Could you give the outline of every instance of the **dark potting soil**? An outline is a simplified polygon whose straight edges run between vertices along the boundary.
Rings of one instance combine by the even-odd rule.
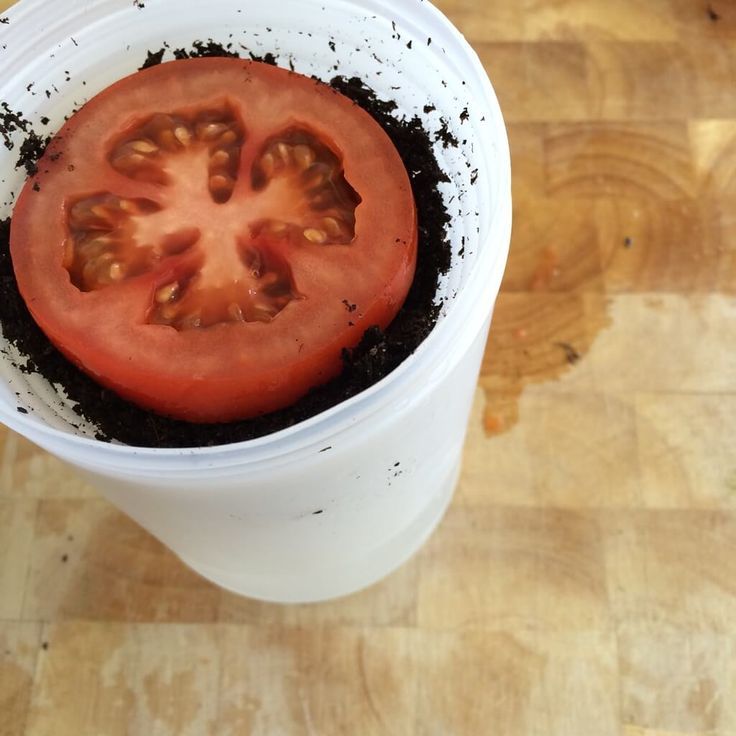
[[[98,428],[97,439],[119,441],[130,445],[153,447],[186,447],[213,446],[251,439],[277,431],[309,418],[359,393],[384,377],[412,354],[434,327],[441,309],[435,302],[439,276],[449,270],[451,251],[446,229],[450,219],[437,185],[448,180],[433,154],[433,139],[416,116],[409,120],[398,115],[396,102],[382,100],[358,78],[337,77],[330,81],[331,86],[368,111],[382,126],[395,145],[409,174],[418,211],[419,243],[416,275],[403,308],[385,332],[374,326],[367,329],[359,346],[343,352],[344,370],[337,378],[313,390],[288,408],[249,420],[217,424],[195,424],[163,417],[139,408],[98,384],[64,358],[49,341],[32,319],[18,290],[9,253],[10,219],[0,221],[0,321],[5,338],[29,359],[23,371],[41,373],[52,383],[60,384],[70,399],[77,404],[78,414]],[[26,136],[19,165],[24,165],[30,173],[46,145],[22,116],[6,109],[7,134],[20,129]],[[175,50],[176,59],[191,56],[234,56],[231,45],[224,46],[210,41],[194,43],[191,51]],[[148,53],[144,68],[162,62],[166,49]],[[276,60],[272,54],[258,58],[251,58],[273,64]]]

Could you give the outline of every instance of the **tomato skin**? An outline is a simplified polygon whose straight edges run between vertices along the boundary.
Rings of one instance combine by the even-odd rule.
[[[166,63],[122,80],[95,97],[65,124],[39,163],[39,173],[27,182],[16,205],[11,225],[11,253],[19,288],[33,317],[52,342],[78,367],[123,397],[157,413],[196,422],[216,422],[243,419],[285,407],[342,371],[341,350],[355,346],[369,326],[387,327],[404,302],[414,275],[417,251],[416,212],[407,173],[387,135],[369,115],[326,85],[265,64],[231,59],[200,59]],[[188,255],[170,257],[151,269],[107,288],[83,292],[73,281],[65,262],[71,200],[109,191],[119,197],[151,199],[165,210],[173,205],[169,191],[154,183],[130,179],[110,167],[109,153],[122,132],[134,128],[139,120],[163,111],[194,110],[221,105],[223,100],[242,118],[247,135],[241,151],[235,192],[227,204],[190,205],[188,209],[203,220],[203,229],[220,227],[220,221],[239,228],[238,216],[253,195],[250,173],[265,141],[281,131],[301,125],[338,155],[347,181],[361,199],[355,210],[354,238],[350,244],[288,247],[276,241],[265,244],[289,262],[299,294],[268,322],[229,322],[186,331],[148,321],[156,291],[176,277]]]

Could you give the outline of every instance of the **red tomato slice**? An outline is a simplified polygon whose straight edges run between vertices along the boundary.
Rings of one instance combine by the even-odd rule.
[[[391,140],[366,112],[325,84],[269,65],[234,59],[197,59],[167,63],[124,78],[95,97],[67,122],[39,162],[39,174],[25,185],[11,221],[11,253],[20,290],[35,320],[57,347],[85,372],[126,398],[156,412],[196,422],[230,421],[283,408],[341,371],[341,350],[355,346],[368,326],[387,326],[401,307],[414,276],[417,245],[416,211],[407,174]]]

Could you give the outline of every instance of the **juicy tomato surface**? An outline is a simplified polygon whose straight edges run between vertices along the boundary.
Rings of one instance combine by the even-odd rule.
[[[414,277],[417,246],[416,210],[407,173],[389,137],[365,111],[325,84],[266,64],[235,59],[200,59],[169,62],[129,76],[101,92],[69,119],[39,161],[39,173],[25,184],[11,222],[11,254],[20,291],[33,317],[52,342],[81,369],[128,400],[159,413],[195,422],[231,421],[283,408],[341,371],[341,350],[355,346],[368,326],[387,327],[401,307]]]

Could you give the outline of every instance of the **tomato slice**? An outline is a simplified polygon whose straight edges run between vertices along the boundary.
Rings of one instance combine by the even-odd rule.
[[[207,58],[166,63],[125,78],[98,94],[67,122],[39,162],[39,173],[25,184],[13,214],[10,247],[18,285],[31,314],[53,343],[84,371],[125,398],[158,413],[196,422],[230,421],[281,409],[340,372],[342,350],[356,345],[369,325],[387,326],[403,304],[414,275],[417,246],[416,210],[407,173],[389,137],[365,111],[327,85],[283,69],[252,61]]]

